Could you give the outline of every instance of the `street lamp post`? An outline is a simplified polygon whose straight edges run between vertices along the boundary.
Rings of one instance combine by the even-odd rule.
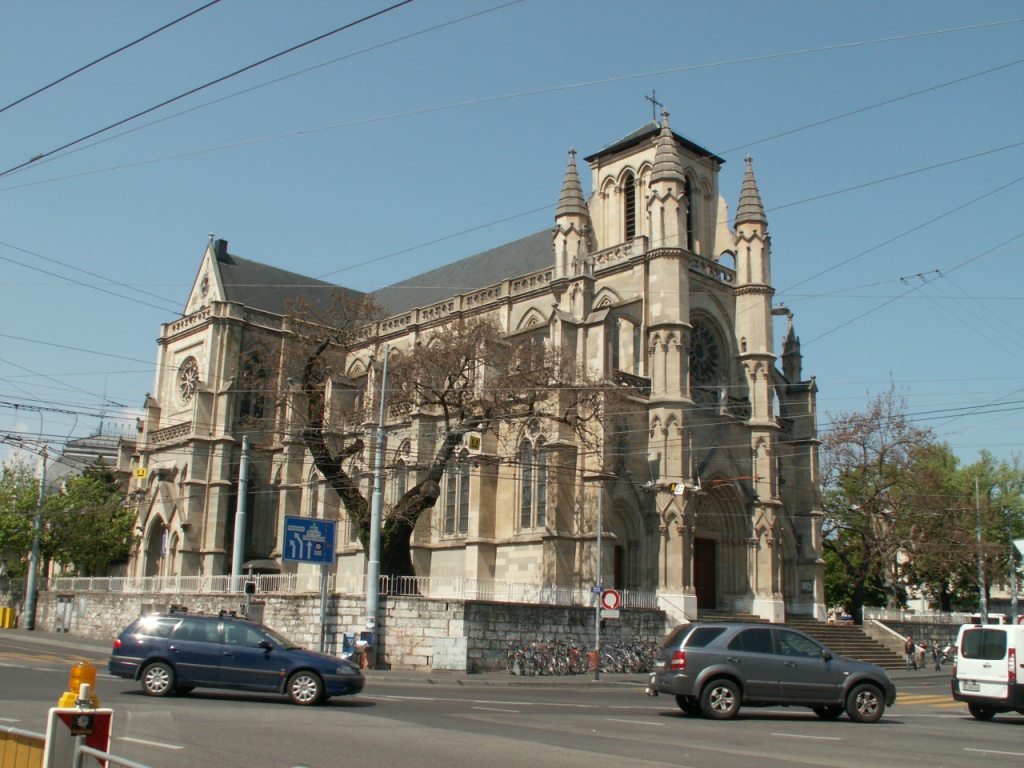
[[[40,454],[40,473],[39,490],[35,515],[27,584],[26,607],[26,629],[35,630],[35,625],[37,602],[37,577],[39,562],[42,521],[41,515],[43,506],[45,483],[47,451],[44,447]]]
[[[596,546],[595,569],[595,584],[592,591],[596,596],[594,631],[595,641],[595,656],[594,681],[600,681],[601,625],[601,611],[603,587],[602,581],[603,511],[604,481],[616,477],[612,473],[596,473],[583,476],[584,482],[598,482],[598,495],[596,513]]]
[[[988,623],[988,613],[984,567],[982,535],[982,529],[979,496],[979,485],[978,478],[976,478],[976,503],[975,508],[977,519],[977,560],[979,591],[979,601],[980,623],[984,625]]]
[[[386,438],[385,423],[387,370],[390,346],[385,345],[381,382],[380,403],[380,412],[377,430],[374,475],[374,485],[371,500],[371,512],[370,533],[366,583],[366,627],[368,631],[376,632],[376,622],[379,605],[380,547],[382,513],[383,466]]]

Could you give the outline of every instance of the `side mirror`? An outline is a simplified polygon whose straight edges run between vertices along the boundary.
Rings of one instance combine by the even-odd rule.
[[[259,647],[267,651],[272,651],[273,647],[272,643],[268,640],[264,639],[259,642]]]
[[[823,660],[828,661],[833,660],[833,655],[831,651],[827,648],[823,648],[821,653]]]

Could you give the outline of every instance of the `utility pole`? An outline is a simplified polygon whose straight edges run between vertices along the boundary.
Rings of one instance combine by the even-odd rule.
[[[37,582],[39,562],[42,521],[41,516],[44,498],[47,453],[44,446],[40,454],[40,474],[38,498],[34,521],[33,538],[31,547],[26,600],[26,630],[34,630],[36,616],[38,587]]]
[[[982,540],[982,530],[980,510],[979,491],[979,481],[976,477],[976,511],[977,521],[978,569],[979,595],[980,624],[988,624],[988,612],[984,571]]]
[[[379,605],[380,549],[380,540],[382,516],[383,465],[386,441],[385,427],[387,371],[390,346],[385,344],[381,382],[380,411],[377,429],[374,474],[374,485],[371,500],[371,515],[369,549],[366,582],[366,630],[375,632]]]
[[[241,576],[244,554],[247,509],[246,511],[248,474],[248,435],[243,435],[242,442],[239,476],[239,480],[234,527],[232,565],[231,575],[232,592],[242,592],[242,583]]]

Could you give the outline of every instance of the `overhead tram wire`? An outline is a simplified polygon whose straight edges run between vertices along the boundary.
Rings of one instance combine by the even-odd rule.
[[[151,127],[261,89],[333,64],[371,52],[490,13],[524,2],[526,0],[510,0],[501,5],[479,11],[374,45],[255,85],[154,120],[146,124],[130,128],[113,136],[109,136],[60,156],[66,157]]]
[[[210,7],[220,2],[220,0],[212,0],[206,4],[152,31],[130,43],[124,45],[87,64],[82,66],[46,85],[0,108],[1,113],[63,82],[95,65],[124,51]]]
[[[182,93],[160,103],[54,149],[37,155],[0,173],[0,179],[39,160],[55,154],[168,105],[272,61],[319,41],[385,14],[410,3],[415,0],[403,0],[389,7],[367,15],[359,19],[284,50]]]
[[[679,67],[575,83],[566,84],[430,107],[399,113],[380,116],[260,138],[186,153],[77,174],[62,178],[72,178],[127,167],[256,143],[385,120],[431,113],[444,110],[497,102],[517,98],[554,93],[581,88],[720,67],[735,64],[742,64],[800,55],[819,53],[835,50],[901,41],[910,39],[948,34],[1024,22],[1024,18],[1015,18],[978,25],[929,31],[907,35],[851,42],[813,48],[802,49]],[[293,76],[299,75],[317,68],[427,32],[481,15],[477,13],[409,35],[279,78],[267,82],[177,113],[89,145],[83,149],[97,145],[162,122],[192,112]],[[753,144],[760,143],[862,112],[897,101],[931,91],[1020,63],[1016,61],[919,91],[865,107],[854,112],[837,116],[774,136],[756,140]],[[61,149],[42,155],[38,155],[28,162],[36,162]],[[120,124],[116,124],[79,140],[76,144]],[[487,11],[499,10],[521,1],[513,1]],[[16,169],[11,169],[0,175],[1,178]],[[29,184],[6,188],[12,189],[33,185]],[[736,148],[737,151],[749,145],[745,144]],[[140,116],[152,110],[136,115]]]
[[[172,311],[179,312],[178,308],[170,309],[129,296],[125,296],[97,285],[93,285],[53,272],[48,271],[1,255],[0,260],[59,279],[63,281],[129,301],[164,312]],[[1,241],[0,245],[62,266],[128,289],[133,290],[152,297],[171,305],[179,304],[163,297],[128,285],[120,282],[110,280],[100,275],[41,255]]]

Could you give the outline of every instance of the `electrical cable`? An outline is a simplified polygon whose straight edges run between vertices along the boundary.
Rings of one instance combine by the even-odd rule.
[[[212,0],[206,4],[152,31],[128,44],[122,46],[87,64],[80,67],[50,83],[0,108],[1,113],[43,92],[101,62],[116,55],[181,22],[220,2],[220,0]]]
[[[399,0],[401,1],[389,7],[373,13],[328,32],[284,50],[182,93],[148,108],[58,147],[35,156],[0,173],[0,179],[39,160],[55,154],[175,102],[274,60],[331,36],[359,25],[410,3],[415,0]]]

